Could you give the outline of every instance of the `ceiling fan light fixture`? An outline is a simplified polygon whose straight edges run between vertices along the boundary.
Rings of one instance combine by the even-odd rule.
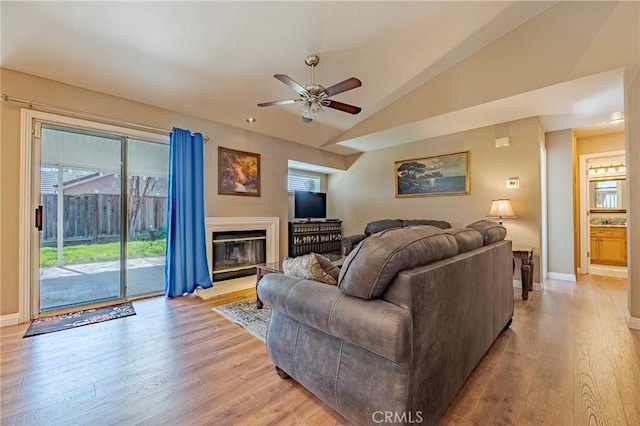
[[[299,112],[303,117],[312,118],[311,115],[310,108],[311,110],[310,103],[311,102],[304,102],[301,107],[300,106]]]
[[[302,116],[306,118],[313,119],[317,118],[319,115],[323,114],[324,110],[320,104],[315,100],[310,100],[305,102],[304,102],[302,106],[299,111]]]
[[[310,111],[313,118],[314,118],[324,113],[324,111],[321,105],[316,101],[315,101],[311,103]]]

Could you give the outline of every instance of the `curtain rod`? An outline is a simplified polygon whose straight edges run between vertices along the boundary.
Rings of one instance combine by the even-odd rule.
[[[120,124],[129,127],[142,130],[148,130],[157,133],[165,134],[169,135],[171,132],[170,130],[128,122],[124,120],[109,117],[98,114],[81,111],[63,107],[17,98],[11,96],[4,93],[0,94],[0,100],[7,102],[13,102],[26,104],[30,108],[36,106],[55,111],[65,112],[76,115],[85,117],[94,118],[114,124]],[[209,136],[203,136],[203,141],[209,141]]]

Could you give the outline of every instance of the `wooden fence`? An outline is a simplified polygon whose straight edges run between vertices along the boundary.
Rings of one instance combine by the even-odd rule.
[[[122,219],[119,195],[90,194],[88,195],[78,195],[64,196],[63,212],[64,245],[99,243],[119,241],[122,230]],[[148,236],[150,228],[159,229],[166,227],[167,213],[167,197],[145,197],[137,216],[133,229],[129,229],[129,241],[141,235]],[[43,228],[41,232],[41,246],[55,246],[57,242],[57,223],[58,219],[57,194],[44,194],[41,199],[43,208]]]

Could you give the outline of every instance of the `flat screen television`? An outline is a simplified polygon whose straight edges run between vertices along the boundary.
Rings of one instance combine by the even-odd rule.
[[[326,218],[326,193],[303,191],[294,191],[294,216],[296,219],[311,218]]]

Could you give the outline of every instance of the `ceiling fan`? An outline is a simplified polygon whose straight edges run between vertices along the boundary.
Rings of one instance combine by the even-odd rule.
[[[352,77],[327,88],[315,83],[315,77],[314,73],[315,67],[319,62],[319,56],[314,54],[309,56],[305,60],[305,64],[311,68],[311,84],[301,85],[291,78],[283,74],[275,74],[274,77],[294,90],[300,95],[300,99],[291,99],[274,101],[257,104],[261,107],[290,104],[298,102],[303,102],[300,112],[304,123],[308,123],[324,112],[323,107],[331,108],[353,114],[358,114],[362,108],[329,99],[329,97],[361,86],[362,84],[358,78]]]

